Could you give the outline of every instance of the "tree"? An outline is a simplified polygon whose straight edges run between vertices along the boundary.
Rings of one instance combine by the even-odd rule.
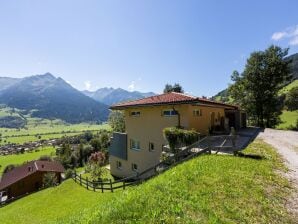
[[[282,106],[279,102],[278,91],[283,87],[284,83],[290,81],[291,77],[289,73],[289,65],[290,61],[284,60],[285,57],[288,53],[288,49],[282,49],[277,46],[271,46],[264,51],[253,52],[248,59],[246,63],[245,68],[242,74],[240,74],[236,71],[234,71],[231,78],[234,83],[228,88],[231,95],[238,104],[247,111],[248,115],[253,119],[258,126],[274,127],[279,121],[279,115],[281,114]]]
[[[101,148],[101,142],[100,138],[93,138],[90,142],[91,146],[93,147],[95,151],[99,151]]]
[[[4,169],[3,172],[4,173],[6,173],[14,169],[15,167],[16,169],[16,165],[12,164],[7,165]]]
[[[109,116],[108,121],[114,132],[125,132],[125,128],[124,113],[121,111],[112,111]]]
[[[293,88],[287,93],[285,101],[285,104],[290,111],[298,110],[298,87],[295,87]]]
[[[181,85],[177,83],[173,84],[175,85],[166,84],[164,89],[164,93],[176,92],[179,93],[184,93],[184,91]]]
[[[93,181],[97,181],[97,180],[101,179],[102,173],[103,175],[104,170],[103,166],[104,166],[106,158],[104,153],[102,152],[98,152],[91,154],[91,156],[89,158],[88,169],[90,173],[91,177],[91,178]]]
[[[49,172],[45,174],[44,173],[42,182],[43,184],[43,188],[46,188],[56,186],[58,183],[57,177],[55,173],[51,172]]]

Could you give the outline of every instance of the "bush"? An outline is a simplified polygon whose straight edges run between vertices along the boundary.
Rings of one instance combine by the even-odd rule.
[[[194,130],[185,130],[180,128],[174,127],[168,127],[163,130],[164,136],[168,142],[171,150],[173,153],[177,153],[177,147],[187,146],[190,145],[199,140],[199,136],[200,134]]]
[[[74,172],[75,171],[71,169],[67,169],[65,172],[65,179],[73,178],[72,177],[72,176]]]
[[[7,165],[4,169],[3,174],[8,172],[12,170],[17,167],[17,166],[13,164],[11,164]]]
[[[43,188],[46,188],[56,186],[58,183],[57,177],[55,173],[51,172],[47,172],[49,173],[44,174],[43,179]]]
[[[40,156],[39,160],[42,161],[53,161],[52,157],[51,157],[47,155],[44,155]]]

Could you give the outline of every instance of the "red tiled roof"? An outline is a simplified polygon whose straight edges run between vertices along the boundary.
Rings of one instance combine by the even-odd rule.
[[[137,100],[119,103],[111,106],[111,109],[123,109],[128,107],[141,106],[159,105],[166,104],[174,104],[195,103],[202,103],[216,105],[226,106],[231,108],[237,108],[237,106],[223,103],[214,101],[185,94],[181,93],[171,92],[172,93],[167,93],[153,96]]]
[[[62,173],[65,171],[63,166],[58,162],[54,161],[31,161],[31,162],[15,168],[12,170],[4,174],[1,179],[0,184],[0,190],[2,190],[6,188],[12,184],[26,177],[31,175],[36,172],[40,171],[41,172],[55,172]]]

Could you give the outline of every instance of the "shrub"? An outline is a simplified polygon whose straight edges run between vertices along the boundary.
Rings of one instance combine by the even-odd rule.
[[[72,177],[74,171],[71,169],[67,169],[65,172],[65,179],[73,178]]]
[[[44,155],[40,156],[39,160],[44,161],[53,161],[52,157],[51,157],[47,155]]]
[[[177,147],[181,146],[185,146],[190,145],[197,141],[198,141],[199,137],[200,134],[194,130],[185,130],[180,128],[174,127],[168,127],[163,130],[164,136],[168,142],[171,150],[173,153],[177,153]]]
[[[17,166],[13,164],[8,164],[10,165],[7,165],[4,169],[3,173],[6,173],[12,170],[17,167]]]
[[[43,188],[46,188],[56,186],[58,183],[57,177],[55,173],[51,172],[47,172],[49,173],[44,174],[43,179]]]

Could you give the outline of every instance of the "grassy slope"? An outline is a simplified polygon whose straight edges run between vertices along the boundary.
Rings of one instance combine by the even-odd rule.
[[[56,219],[61,223],[291,223],[283,204],[284,198],[288,195],[289,187],[288,181],[280,176],[275,170],[286,170],[280,158],[271,147],[258,141],[250,145],[244,152],[265,156],[263,160],[217,155],[205,155],[184,163],[141,185],[126,190],[113,193],[95,193],[86,190],[77,185],[71,180],[65,182],[58,187],[45,190],[27,197],[0,209],[0,217],[1,223],[50,223]]]
[[[38,158],[43,155],[50,155],[54,153],[55,153],[55,151],[54,147],[45,147],[38,151],[30,152],[22,154],[16,155],[0,156],[0,176],[6,166],[10,164],[21,164],[27,161],[30,161]]]
[[[297,87],[298,87],[298,80],[295,80],[289,84],[279,91],[279,94],[285,94],[291,90],[292,88]]]
[[[298,110],[294,111],[283,111],[281,115],[280,116],[281,122],[283,122],[276,127],[278,129],[289,129],[289,126],[293,125],[293,127],[296,123],[297,118],[298,120]]]

